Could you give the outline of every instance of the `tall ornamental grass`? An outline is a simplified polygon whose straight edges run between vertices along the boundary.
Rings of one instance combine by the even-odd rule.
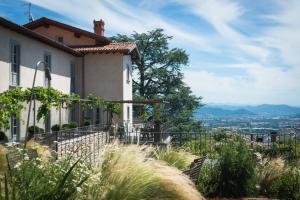
[[[166,162],[169,166],[171,166],[175,167],[180,170],[184,170],[189,168],[190,166],[190,165],[196,157],[196,156],[189,152],[182,149],[177,149],[170,147],[172,146],[166,146],[168,147],[164,149],[160,149],[158,148],[154,150],[154,155],[156,159]]]
[[[288,166],[282,158],[277,158],[270,160],[264,160],[258,167],[258,176],[259,194],[273,198],[284,199],[300,199],[300,168],[296,166]]]
[[[277,158],[271,160],[265,159],[260,163],[259,164],[257,170],[257,179],[259,187],[259,193],[264,195],[269,196],[271,192],[271,187],[276,181],[281,179],[287,172],[288,170],[283,159],[281,158]]]
[[[137,200],[146,199],[153,200],[155,199],[198,200],[203,198],[195,188],[192,182],[176,168],[168,166],[162,162],[148,157],[149,153],[148,148],[136,146],[128,146],[112,145],[105,151],[103,162],[99,168],[94,173],[88,182],[88,186],[85,192],[86,196],[85,199],[102,200],[120,200],[124,199]]]

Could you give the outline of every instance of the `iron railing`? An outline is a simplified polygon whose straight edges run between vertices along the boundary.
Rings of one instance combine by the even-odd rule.
[[[281,133],[279,132],[275,134],[271,132],[262,134],[215,134],[207,132],[154,132],[153,129],[133,129],[129,130],[128,127],[120,126],[117,131],[112,125],[101,124],[60,131],[35,135],[35,140],[39,143],[48,146],[57,153],[57,158],[62,158],[70,155],[82,157],[91,162],[96,162],[100,154],[106,145],[116,140],[123,144],[137,144],[141,145],[145,144],[162,145],[171,144],[175,146],[189,148],[196,154],[205,154],[211,150],[212,146],[216,143],[228,140],[234,135],[239,136],[246,141],[246,144],[251,145],[251,148],[262,148],[267,151],[272,155],[292,152],[294,156],[300,156],[300,143],[297,139],[296,133]]]

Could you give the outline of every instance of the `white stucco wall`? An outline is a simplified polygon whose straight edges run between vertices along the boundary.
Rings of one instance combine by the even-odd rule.
[[[85,95],[92,94],[96,95],[106,100],[132,100],[132,80],[129,82],[127,82],[127,69],[126,65],[129,64],[131,67],[131,60],[130,56],[125,56],[122,54],[89,54],[85,56],[84,60],[85,87]],[[131,107],[130,108],[130,120],[132,121],[132,104],[122,104],[122,113],[120,117],[120,122],[124,122],[124,120],[127,120],[127,106]]]
[[[99,96],[107,100],[119,100],[123,98],[123,81],[122,83],[123,55],[121,54],[89,54],[85,56],[85,64],[84,68],[85,72],[85,95],[92,94]]]
[[[44,53],[46,52],[51,54],[51,60],[52,74],[51,87],[52,87],[61,91],[64,93],[70,93],[70,65],[71,61],[75,61],[77,59],[75,57],[69,54],[40,42],[34,40],[30,38],[4,28],[0,26],[0,93],[8,89],[9,89],[10,63],[10,41],[12,40],[17,41],[20,45],[20,50],[21,54],[20,61],[20,87],[24,88],[31,87],[33,79],[34,73],[34,69],[37,62],[44,59]],[[44,71],[40,68],[37,73],[36,86],[44,86]],[[52,125],[59,122],[58,121],[59,118],[55,109],[51,113],[51,117]],[[21,138],[23,138],[25,134],[25,124],[23,120],[23,124],[21,121],[21,126],[20,130]],[[62,118],[67,123],[67,111],[63,111],[65,112]],[[27,118],[27,113],[25,110],[22,115],[24,120]],[[42,122],[38,125],[44,129]],[[10,130],[7,131],[8,136],[10,136]]]
[[[132,100],[132,65],[131,56],[127,55],[124,55],[123,58],[123,100]],[[132,104],[124,104],[122,105],[123,113],[123,119],[130,123],[132,123]],[[130,73],[129,80],[128,82],[127,77],[127,66],[129,66]],[[128,117],[127,110],[129,106],[130,113],[129,114],[129,120]]]

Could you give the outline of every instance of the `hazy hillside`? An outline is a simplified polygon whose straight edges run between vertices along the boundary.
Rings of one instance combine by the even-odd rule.
[[[293,115],[300,114],[300,108],[286,105],[276,105],[262,104],[264,105],[252,106],[248,106],[244,108],[250,111],[259,115],[270,115],[274,116],[279,115],[277,116],[288,115]]]
[[[231,117],[236,116],[234,117],[243,116],[252,116],[256,114],[245,109],[238,109],[232,110],[215,107],[205,106],[196,112],[196,117]]]
[[[300,108],[286,105],[272,105],[266,104],[255,106],[242,106],[220,105],[210,105],[208,104],[201,108],[195,113],[195,117],[197,118],[206,117],[223,117],[256,116],[264,116],[268,117],[283,116],[292,116],[299,115],[300,113]]]

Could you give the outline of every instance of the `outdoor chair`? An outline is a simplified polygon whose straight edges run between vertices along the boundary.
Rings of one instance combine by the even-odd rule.
[[[21,161],[24,157],[21,152],[17,151],[13,151],[6,154],[6,157],[8,165],[9,174],[12,176],[16,165]],[[29,159],[29,160],[33,160],[37,158],[38,158],[38,154],[36,149],[31,149],[27,150],[27,155]]]
[[[203,165],[203,164],[207,157],[205,156],[198,158],[194,160],[191,164],[189,169],[184,171],[183,173],[190,177],[190,178],[196,185],[198,178],[199,174]]]

